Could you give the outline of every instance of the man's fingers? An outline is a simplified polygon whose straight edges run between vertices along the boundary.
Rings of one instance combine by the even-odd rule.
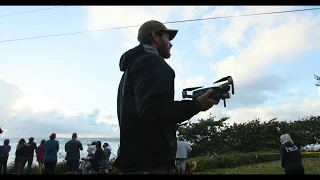
[[[211,104],[215,104],[215,105],[219,103],[220,102],[212,99],[208,99],[208,100]]]
[[[212,89],[211,89],[207,90],[207,92],[205,94],[206,97],[208,98],[212,92]]]

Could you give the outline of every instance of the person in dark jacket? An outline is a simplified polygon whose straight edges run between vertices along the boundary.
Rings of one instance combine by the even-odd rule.
[[[90,169],[97,171],[97,168],[100,167],[106,172],[108,167],[107,164],[107,156],[106,152],[102,149],[101,145],[101,141],[97,141],[96,146],[96,151],[93,157],[88,159],[90,163],[90,164],[83,169],[83,174],[88,174]]]
[[[170,42],[176,35],[178,31],[169,29],[159,21],[152,20],[144,23],[139,29],[138,37],[139,45],[127,51],[121,56],[119,65],[120,70],[124,72],[120,81],[118,90],[117,107],[118,118],[120,129],[120,141],[119,154],[115,161],[114,166],[123,173],[133,173],[168,174],[170,170],[174,165],[177,145],[176,132],[176,124],[188,120],[201,111],[205,111],[220,102],[207,97],[213,92],[210,90],[193,100],[174,101],[174,85],[175,71],[163,60],[171,57],[170,50],[172,46]]]
[[[286,174],[304,174],[304,167],[302,163],[301,153],[300,152],[297,146],[295,145],[294,144],[289,134],[284,134],[280,136],[280,141],[282,144],[282,146],[280,150],[280,155],[281,165],[284,169]]]
[[[2,146],[0,146],[0,174],[7,174],[7,163],[9,155],[9,153],[11,150],[11,146],[9,144],[10,140],[9,139],[5,139],[4,141],[4,145]]]
[[[65,145],[66,157],[65,156],[66,164],[66,169],[67,173],[72,174],[70,173],[77,174],[78,174],[79,170],[80,151],[84,150],[83,149],[82,143],[78,140],[77,139],[77,133],[73,133],[72,135],[72,139],[68,141]]]
[[[15,159],[14,170],[15,173],[19,173],[22,174],[24,169],[24,165],[26,154],[25,144],[26,142],[24,138],[21,138],[18,143],[16,149],[15,155],[16,155]]]
[[[100,167],[104,168],[104,170],[108,167],[106,166],[107,162],[106,160],[107,156],[105,152],[102,148],[101,146],[101,142],[99,141],[97,141],[96,148],[97,148],[94,156],[90,159],[89,160],[91,164],[92,168],[96,170],[99,166]]]
[[[27,162],[27,165],[26,174],[30,174],[31,169],[33,161],[34,153],[37,147],[36,143],[34,141],[34,137],[30,137],[29,140],[29,142],[25,144],[25,152],[26,150],[25,158],[23,164],[24,167]]]

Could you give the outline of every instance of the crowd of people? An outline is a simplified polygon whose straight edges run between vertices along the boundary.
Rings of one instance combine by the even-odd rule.
[[[47,141],[43,139],[38,147],[36,144],[33,137],[30,137],[27,143],[23,138],[18,142],[15,154],[16,155],[14,165],[14,172],[18,174],[30,174],[35,151],[38,166],[39,174],[41,174],[43,166],[45,174],[52,174],[54,173],[57,161],[57,154],[59,150],[59,141],[56,140],[56,134],[52,133]],[[99,167],[106,173],[108,173],[110,161],[111,147],[108,143],[104,143],[101,147],[101,141],[94,141],[89,145],[87,150],[88,154],[86,158],[81,158],[81,160],[85,160],[80,170],[80,153],[83,149],[82,143],[77,138],[77,133],[72,133],[72,139],[65,144],[66,158],[65,156],[66,164],[66,172],[72,174],[89,174],[89,170],[94,170]],[[280,158],[281,164],[286,174],[304,174],[304,167],[302,163],[301,153],[298,148],[294,143],[289,134],[284,134],[280,136],[280,141],[282,145],[280,149]],[[175,165],[177,168],[179,174],[185,174],[187,170],[186,164],[187,164],[188,155],[192,150],[191,146],[186,142],[182,136],[178,136],[177,149],[175,157]],[[0,148],[0,174],[7,174],[7,162],[11,148],[9,139],[5,139],[3,144]],[[26,171],[24,173],[24,168],[27,163]]]
[[[53,133],[49,136],[49,140],[41,140],[39,147],[34,141],[34,137],[30,137],[27,143],[24,138],[21,138],[18,143],[16,148],[14,165],[13,169],[14,173],[19,174],[30,174],[31,172],[32,164],[35,156],[38,163],[38,173],[41,174],[44,166],[44,174],[51,174],[55,173],[55,169],[58,161],[59,141],[55,139],[57,134]],[[104,143],[102,147],[101,141],[95,141],[88,145],[88,157],[86,165],[83,169],[79,169],[80,163],[80,151],[83,151],[83,147],[81,142],[77,138],[77,133],[72,133],[72,139],[65,144],[66,159],[65,168],[67,174],[78,174],[79,172],[83,174],[89,174],[89,170],[94,170],[99,167],[106,173],[108,173],[110,157],[111,153],[111,147],[108,143]],[[7,163],[11,146],[9,145],[10,141],[9,139],[5,139],[3,144],[0,148],[0,174],[7,174]],[[26,164],[28,166],[25,168]]]

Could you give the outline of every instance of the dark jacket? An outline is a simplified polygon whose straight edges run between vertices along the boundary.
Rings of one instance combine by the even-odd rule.
[[[107,157],[106,152],[101,148],[97,148],[97,149],[93,157],[88,160],[91,162],[91,163],[94,169],[95,168],[100,167],[98,166],[105,167],[106,169],[107,165],[107,159],[106,159]]]
[[[176,124],[189,119],[200,111],[195,104],[199,101],[190,100],[174,101],[174,84],[175,72],[157,52],[157,51],[147,45],[140,45],[122,54],[120,61],[120,70],[124,72],[121,79],[118,90],[117,109],[120,128],[120,140],[119,155],[115,161],[114,166],[124,172],[139,170],[156,166],[161,164],[170,166],[174,164],[177,143],[176,138]]]
[[[34,142],[29,142],[24,145],[25,146],[26,154],[25,153],[26,157],[34,157],[34,152],[37,147],[36,143]]]
[[[280,150],[280,153],[281,165],[284,169],[286,171],[293,171],[299,169],[303,169],[302,160],[300,152],[296,145],[295,145],[290,142],[283,144]]]
[[[28,157],[26,156],[27,148],[26,150],[26,145],[24,145],[19,149],[17,148],[15,153],[16,157]]]
[[[9,153],[11,150],[11,146],[9,145],[2,145],[4,146],[0,146],[0,158],[8,158],[9,157]]]

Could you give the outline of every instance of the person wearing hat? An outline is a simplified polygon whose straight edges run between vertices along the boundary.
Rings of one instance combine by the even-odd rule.
[[[201,111],[207,110],[219,102],[208,98],[212,91],[210,90],[197,98],[193,100],[174,101],[174,84],[175,72],[164,60],[170,58],[172,45],[171,41],[176,37],[178,30],[169,29],[161,22],[154,20],[150,20],[141,25],[139,29],[138,36],[139,45],[127,51],[121,56],[119,65],[120,69],[123,73],[118,90],[117,108],[120,131],[120,140],[119,155],[116,159],[114,165],[121,173],[128,174],[169,174],[171,169],[175,164],[175,158],[177,146],[176,131],[176,124],[188,120]]]

